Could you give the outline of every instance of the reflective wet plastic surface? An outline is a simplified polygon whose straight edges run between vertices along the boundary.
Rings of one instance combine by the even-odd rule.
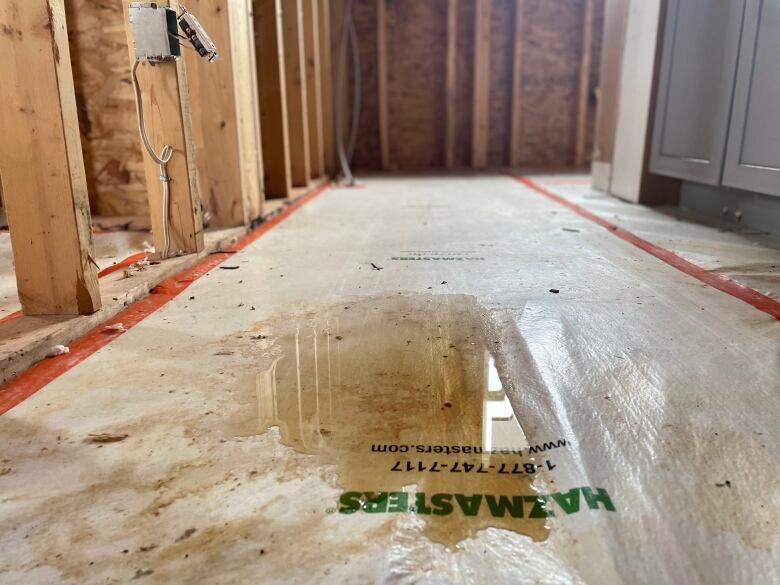
[[[780,583],[778,384],[780,327],[769,316],[686,275],[506,177],[366,178],[366,189],[332,189],[225,263],[239,269],[211,271],[181,295],[0,418],[0,583],[46,584],[155,583],[300,583],[414,585],[662,584],[719,585]],[[445,374],[468,382],[475,374],[460,374],[484,358],[461,342],[482,344],[491,353],[521,427],[538,464],[556,466],[531,478],[496,475],[510,486],[506,491],[477,474],[482,453],[421,453],[438,471],[405,471],[422,457],[399,446],[444,442],[482,445],[483,386],[467,383],[481,398],[453,393],[452,416],[422,391],[434,378],[445,389]],[[483,522],[463,513],[479,501],[485,524],[507,524],[510,513],[494,519],[486,495],[528,493],[548,496],[550,532],[542,543],[512,530],[488,528],[447,548],[425,536],[451,543]],[[298,418],[297,367],[281,358],[276,364],[276,412],[259,424],[258,379],[282,354],[301,363],[301,414]],[[420,330],[446,321],[453,327],[436,341],[436,360],[405,348],[406,340],[428,341]],[[734,242],[725,266],[765,261],[767,249]],[[687,240],[690,226],[655,214],[646,225]],[[536,505],[521,499],[524,517],[508,528],[526,530]],[[639,228],[638,235],[681,254],[688,251]],[[319,394],[311,373],[315,368],[312,325],[316,328]],[[692,240],[720,240],[718,233],[695,230]],[[452,296],[423,296],[438,293],[471,294],[455,306]],[[409,317],[417,322],[412,338],[403,336]],[[637,223],[614,222],[635,232]],[[606,207],[594,211],[612,221]],[[493,444],[504,432],[493,427]]]
[[[416,514],[427,522],[425,532],[434,541],[452,545],[486,527],[502,527],[542,540],[547,537],[544,506],[531,484],[538,473],[549,473],[556,465],[543,458],[528,457],[528,441],[505,393],[491,353],[495,340],[487,339],[474,298],[464,295],[424,295],[371,298],[291,320],[264,325],[249,337],[259,348],[260,357],[254,381],[255,410],[250,417],[250,399],[246,406],[247,418],[239,424],[241,434],[261,433],[278,426],[283,444],[316,456],[322,463],[336,466],[341,496],[339,502],[332,502],[329,512],[340,514]]]

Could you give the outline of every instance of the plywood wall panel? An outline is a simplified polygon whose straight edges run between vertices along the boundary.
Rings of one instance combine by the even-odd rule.
[[[122,2],[115,1],[66,0],[65,5],[81,135],[91,207],[95,215],[149,215],[144,167],[138,132],[130,72]]]
[[[407,169],[412,170],[443,167],[445,163],[446,119],[445,96],[446,80],[447,0],[392,0],[387,2],[388,82],[390,161],[391,168]]]
[[[491,16],[491,43],[488,154],[488,165],[492,167],[501,167],[509,164],[509,152],[511,125],[512,87],[512,71],[514,40],[514,18],[515,0],[493,0]]]
[[[361,109],[359,123],[359,140],[353,160],[353,167],[368,170],[377,170],[381,168],[381,154],[379,122],[378,54],[377,47],[377,0],[362,0],[354,3],[353,14],[360,47],[361,95]],[[351,95],[354,80],[353,73],[352,55],[348,52],[347,70],[349,74],[349,84],[348,89]],[[344,138],[346,144],[349,138],[346,134]],[[352,113],[350,109],[349,114],[350,121]]]
[[[523,137],[521,143],[521,160],[524,167],[556,167],[569,166],[573,164],[581,42],[582,0],[525,0],[526,13],[523,33],[525,38],[521,96]]]

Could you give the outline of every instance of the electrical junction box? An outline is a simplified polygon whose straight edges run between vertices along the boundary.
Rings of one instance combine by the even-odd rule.
[[[148,60],[152,62],[169,60],[181,57],[181,47],[178,35],[177,16],[175,11],[171,9],[153,2],[130,2],[129,11],[136,59],[140,61]]]

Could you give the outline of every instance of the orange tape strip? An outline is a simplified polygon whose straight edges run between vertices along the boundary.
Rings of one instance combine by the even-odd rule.
[[[132,255],[117,263],[102,270],[98,273],[98,277],[101,278],[119,270],[127,267],[147,257],[149,253],[141,252]],[[17,311],[7,315],[4,317],[0,318],[0,326],[4,323],[23,316],[22,311]]]
[[[710,286],[742,301],[780,320],[780,302],[727,277],[713,273],[684,259],[671,251],[656,245],[602,218],[561,196],[550,191],[528,178],[520,176],[512,176],[518,181],[527,187],[555,202],[561,204],[581,216],[608,230],[617,237],[637,247],[682,272]]]
[[[301,197],[260,225],[231,246],[220,252],[211,254],[193,266],[161,282],[150,291],[150,295],[136,302],[83,336],[70,344],[68,354],[44,360],[0,387],[0,416],[15,407],[54,380],[77,365],[124,333],[124,331],[105,331],[108,326],[120,323],[128,330],[156,311],[189,287],[194,282],[218,266],[235,253],[247,247],[280,223],[298,209],[329,188],[329,183]]]
[[[101,278],[107,276],[112,273],[125,268],[147,257],[149,253],[145,252],[139,252],[128,257],[121,261],[102,270],[98,273],[98,277]]]

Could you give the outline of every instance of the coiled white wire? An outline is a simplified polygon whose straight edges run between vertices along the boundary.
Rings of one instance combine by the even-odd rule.
[[[170,178],[167,172],[167,164],[170,160],[173,154],[173,148],[169,145],[164,145],[160,154],[157,154],[150,143],[146,131],[144,117],[141,91],[137,76],[137,69],[141,61],[137,61],[133,64],[132,71],[132,77],[138,121],[139,130],[145,149],[154,161],[159,165],[160,173],[160,177],[163,187],[163,203],[162,207],[163,219],[163,235],[164,247],[161,253],[161,258],[164,259],[168,258],[170,251],[169,212],[170,188]]]

